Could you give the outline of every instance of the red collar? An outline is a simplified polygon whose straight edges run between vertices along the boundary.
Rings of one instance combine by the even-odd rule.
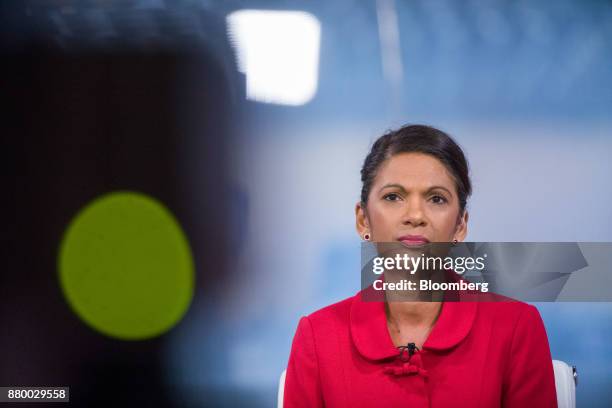
[[[370,360],[380,360],[398,356],[398,349],[394,346],[387,327],[385,308],[385,303],[381,301],[363,301],[362,296],[365,291],[374,289],[370,286],[353,297],[350,313],[350,330],[353,341],[361,355]],[[477,302],[465,302],[447,301],[442,303],[442,309],[432,330],[423,346],[424,350],[442,350],[452,348],[461,342],[468,334],[473,324],[477,309]]]

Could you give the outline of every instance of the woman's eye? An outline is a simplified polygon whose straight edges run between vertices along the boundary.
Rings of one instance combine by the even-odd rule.
[[[388,201],[396,201],[400,198],[398,194],[392,193],[385,195],[383,198]]]
[[[447,202],[447,201],[444,197],[437,195],[432,197],[432,201],[436,204],[442,204]]]

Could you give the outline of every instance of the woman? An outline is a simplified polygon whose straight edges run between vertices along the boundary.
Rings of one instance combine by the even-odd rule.
[[[284,393],[284,407],[557,407],[552,361],[545,330],[537,308],[521,302],[455,302],[447,301],[367,302],[362,299],[362,293],[324,308],[300,320],[294,339],[288,365]],[[375,142],[361,169],[362,186],[361,199],[356,206],[356,227],[363,240],[379,242],[401,242],[407,246],[419,245],[429,242],[462,242],[467,235],[468,215],[466,205],[471,189],[467,162],[460,147],[444,132],[427,126],[411,125],[386,134]]]

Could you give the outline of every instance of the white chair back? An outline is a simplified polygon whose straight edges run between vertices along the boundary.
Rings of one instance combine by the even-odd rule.
[[[576,402],[575,392],[577,383],[577,373],[575,367],[571,366],[564,362],[559,360],[553,360],[553,364],[557,397],[558,408],[575,408]]]
[[[277,407],[279,408],[283,408],[284,391],[284,387],[286,374],[286,370],[283,370],[280,377],[277,398]]]

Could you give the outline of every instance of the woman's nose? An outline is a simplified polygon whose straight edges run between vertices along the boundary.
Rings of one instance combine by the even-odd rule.
[[[420,226],[425,224],[425,215],[423,209],[423,203],[419,200],[414,199],[407,202],[405,211],[403,215],[402,223],[405,225],[412,225],[413,227]]]

